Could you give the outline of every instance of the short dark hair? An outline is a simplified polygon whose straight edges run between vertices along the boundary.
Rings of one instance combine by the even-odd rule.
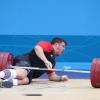
[[[64,42],[66,47],[67,44],[67,41],[61,38],[56,37],[52,39],[51,44]]]

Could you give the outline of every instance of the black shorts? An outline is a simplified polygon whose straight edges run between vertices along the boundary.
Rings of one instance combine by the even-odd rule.
[[[18,66],[16,65],[21,66],[30,67],[34,66],[32,67],[46,68],[45,64],[40,58],[36,56],[37,55],[33,53],[35,52],[31,53],[35,55],[32,55],[28,53],[24,55],[18,56],[14,58],[14,61],[13,65],[15,65]],[[29,70],[31,69],[26,69],[28,73],[27,78],[28,76],[29,82],[30,83],[31,82],[33,78],[38,78],[39,77],[43,74],[47,72],[48,71],[38,70],[31,70],[33,69]],[[45,54],[49,61],[52,63],[52,64],[54,68],[55,62],[55,61],[54,57],[49,54]]]
[[[29,82],[30,84],[33,78],[38,78],[39,77],[47,71],[34,70],[32,69],[33,70],[29,69],[26,69],[28,73],[27,78],[28,76]],[[20,67],[32,67],[29,61],[19,61],[14,64],[14,65]]]

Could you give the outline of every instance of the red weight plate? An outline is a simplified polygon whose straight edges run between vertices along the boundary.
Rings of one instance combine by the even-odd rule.
[[[11,66],[13,62],[13,58],[11,54],[9,53],[5,53],[3,59],[4,59],[3,62],[3,66],[4,64],[5,68],[8,68],[10,64]]]
[[[97,61],[95,71],[95,86],[96,88],[100,88],[100,59],[95,60]]]
[[[3,70],[3,66],[4,68],[3,63],[3,56],[4,58],[3,53],[0,52],[0,70]]]
[[[96,63],[97,63],[96,59],[93,59],[93,61],[91,67],[91,71],[90,76],[91,84],[94,88],[96,86],[95,81],[95,73]]]
[[[11,54],[6,52],[1,52],[0,55],[0,70],[2,70],[8,68],[8,65],[13,63],[13,58]]]

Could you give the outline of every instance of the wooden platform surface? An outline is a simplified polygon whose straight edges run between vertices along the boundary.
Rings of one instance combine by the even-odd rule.
[[[92,87],[89,79],[71,79],[67,82],[54,82],[46,80],[42,80],[38,79],[40,80],[33,80],[32,84],[29,85],[17,86],[14,87],[9,89],[1,88],[0,89],[0,99],[3,100],[100,100],[100,89],[94,88]],[[43,96],[25,96],[25,94],[40,94]]]

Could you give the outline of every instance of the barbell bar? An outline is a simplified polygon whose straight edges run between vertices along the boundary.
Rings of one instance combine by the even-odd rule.
[[[10,68],[19,68],[24,69],[37,70],[50,71],[58,71],[71,72],[84,73],[90,73],[90,71],[78,70],[71,70],[66,68],[68,67],[61,69],[50,69],[44,68],[32,67],[19,66],[14,66],[10,65]]]

